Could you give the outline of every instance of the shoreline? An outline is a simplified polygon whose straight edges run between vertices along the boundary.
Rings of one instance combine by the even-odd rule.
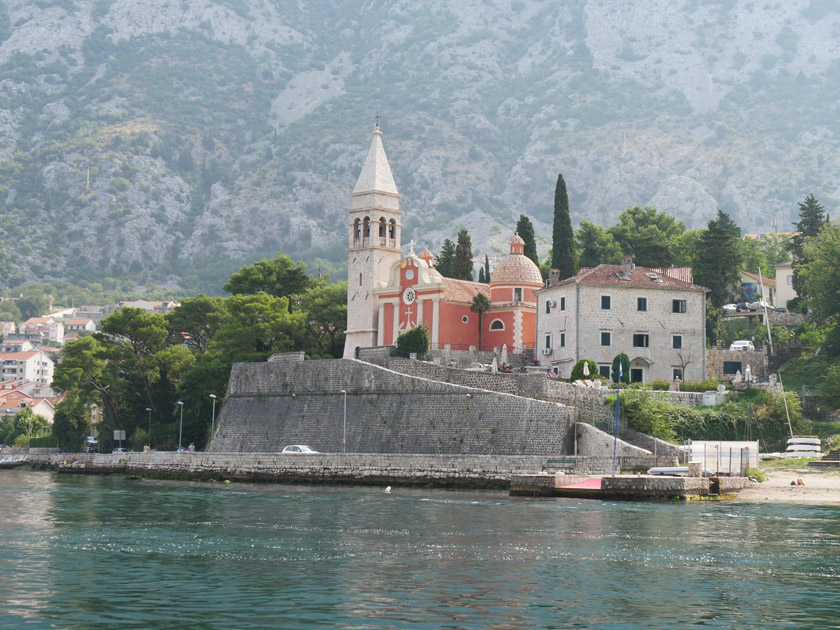
[[[840,469],[836,472],[817,471],[810,469],[771,469],[762,471],[766,477],[766,481],[752,484],[738,493],[736,501],[743,503],[774,503],[795,504],[840,505]],[[790,485],[800,478],[806,485]]]

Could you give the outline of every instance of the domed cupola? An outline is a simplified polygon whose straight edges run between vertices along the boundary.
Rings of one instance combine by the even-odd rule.
[[[542,276],[538,267],[531,259],[524,255],[524,240],[516,233],[510,241],[510,254],[498,262],[491,276],[491,285],[533,285],[539,287],[543,285]]]

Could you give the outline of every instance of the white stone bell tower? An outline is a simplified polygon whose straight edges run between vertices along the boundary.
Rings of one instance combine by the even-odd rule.
[[[399,194],[382,144],[381,133],[377,122],[365,162],[352,194],[352,202],[349,217],[347,324],[344,358],[355,358],[356,349],[375,346],[377,342],[378,312],[374,290],[387,283],[391,267],[401,259],[401,218],[402,212],[399,208]]]

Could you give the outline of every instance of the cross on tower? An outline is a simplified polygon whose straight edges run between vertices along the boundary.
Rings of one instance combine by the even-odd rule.
[[[377,113],[375,117],[375,130],[378,131],[379,131],[380,127],[379,123],[380,119],[380,116],[378,112]]]

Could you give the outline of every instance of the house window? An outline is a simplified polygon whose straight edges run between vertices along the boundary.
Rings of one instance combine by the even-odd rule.
[[[566,307],[566,299],[565,297],[561,297],[560,300],[560,311],[565,311]]]
[[[637,311],[642,312],[646,312],[647,310],[647,298],[643,297],[638,297],[637,300]]]
[[[672,302],[672,313],[686,313],[686,300],[682,299],[673,299]]]
[[[678,378],[683,381],[683,372],[682,368],[676,367],[674,368],[673,369],[673,373],[672,380],[674,380]]]
[[[649,335],[645,333],[637,333],[633,335],[633,347],[645,348],[649,347]]]
[[[600,364],[598,367],[600,376],[610,380],[610,374],[611,366],[608,364]]]
[[[563,332],[564,333],[560,333],[560,341],[559,346],[561,347],[565,347],[565,333]]]
[[[551,310],[551,306],[552,302],[551,300],[547,299],[545,305],[545,312],[546,314],[550,314]]]
[[[609,295],[602,295],[601,298],[601,309],[604,310],[610,310],[611,306],[611,299]]]
[[[672,340],[672,348],[675,349],[682,349],[682,335],[673,335]]]
[[[788,286],[792,286],[792,277],[793,276],[789,275],[787,276],[786,277],[786,285]]]
[[[743,374],[742,367],[742,362],[738,361],[724,361],[723,366],[723,371],[724,375],[735,375],[740,370]]]
[[[611,333],[607,331],[602,331],[601,334],[601,346],[610,346],[611,344]]]
[[[489,329],[494,331],[499,330],[504,330],[504,324],[502,320],[498,319],[491,321],[490,327]]]
[[[545,349],[551,349],[552,345],[551,340],[552,342],[551,335],[552,334],[546,334],[545,337]]]
[[[514,288],[514,301],[517,302],[521,302],[522,300],[522,288]]]

